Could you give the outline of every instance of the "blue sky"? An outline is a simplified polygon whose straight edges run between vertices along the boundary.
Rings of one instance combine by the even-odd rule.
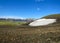
[[[0,0],[0,17],[13,17],[20,18],[18,17],[23,18],[40,18],[47,15],[52,14],[56,14],[60,13],[60,0]]]

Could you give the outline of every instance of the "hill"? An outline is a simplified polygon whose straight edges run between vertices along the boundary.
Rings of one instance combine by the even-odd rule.
[[[60,14],[53,14],[46,16],[42,17],[42,18],[51,19],[60,19]]]
[[[56,21],[54,25],[59,24],[60,26],[60,14],[53,14],[46,16],[45,16],[41,18],[50,19],[56,19]]]

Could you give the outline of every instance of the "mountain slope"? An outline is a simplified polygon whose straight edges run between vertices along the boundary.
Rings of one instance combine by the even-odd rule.
[[[50,19],[48,18],[53,19],[60,19],[60,14],[52,14],[47,16],[41,17],[43,18]]]
[[[60,25],[60,14],[50,14],[52,15],[45,16],[41,18],[50,19],[56,19],[56,23],[55,21],[54,25],[58,24],[56,25]]]

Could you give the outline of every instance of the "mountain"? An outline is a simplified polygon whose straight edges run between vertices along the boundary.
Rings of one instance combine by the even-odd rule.
[[[9,21],[20,22],[31,22],[35,20],[33,19],[19,19],[9,18],[5,19],[7,18],[0,18],[0,21]]]

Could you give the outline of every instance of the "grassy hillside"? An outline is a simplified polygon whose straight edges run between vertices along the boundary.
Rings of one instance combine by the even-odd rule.
[[[52,19],[56,18],[54,19],[60,19],[60,14],[52,14],[47,16],[41,17],[43,18],[47,18],[48,20],[48,18]]]
[[[41,18],[52,19],[56,19],[56,22],[51,25],[60,25],[60,14],[52,14],[47,16],[45,16]]]

